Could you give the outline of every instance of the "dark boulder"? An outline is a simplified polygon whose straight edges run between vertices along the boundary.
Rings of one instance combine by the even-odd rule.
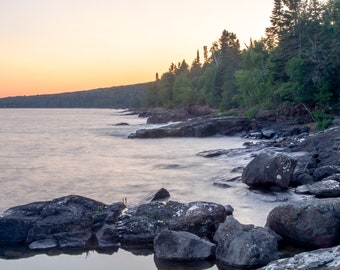
[[[225,217],[229,214],[232,214],[232,210],[228,209],[221,205],[207,202],[193,202],[186,204],[170,201],[165,204],[161,202],[152,202],[145,204],[143,204],[134,209],[131,209],[121,216],[117,225],[117,230],[120,238],[120,242],[124,245],[152,245],[154,239],[157,234],[166,229],[177,231],[187,231],[202,237],[210,238],[211,239],[219,224],[224,221]]]
[[[313,177],[314,177],[316,181],[319,181],[327,177],[331,176],[335,174],[340,173],[340,167],[338,166],[330,165],[326,165],[328,166],[323,166],[315,169],[313,173]]]
[[[150,201],[148,202],[157,201],[166,200],[170,198],[170,194],[168,190],[164,188],[162,188],[158,190],[157,191],[152,193],[145,198],[145,201]]]
[[[278,248],[278,241],[281,238],[268,228],[259,227],[252,225],[244,225],[240,223],[232,216],[228,216],[223,224],[220,225],[214,236],[214,240],[217,244],[216,251],[216,258],[220,263],[231,266],[245,268],[256,267],[265,265],[274,260],[279,259]]]
[[[290,149],[296,151],[301,151],[306,152],[313,153],[318,156],[318,163],[319,167],[332,165],[336,166],[340,166],[340,126],[336,126],[320,132],[313,134],[311,134],[298,142],[295,146]]]
[[[242,175],[242,182],[243,182],[252,188],[265,188],[273,186],[278,186],[282,188],[286,188],[289,186],[292,175],[296,165],[297,161],[287,156],[282,154],[270,155],[263,153],[254,158],[245,168]]]
[[[155,256],[160,259],[168,260],[183,261],[192,261],[205,260],[211,258],[214,254],[215,248],[215,244],[212,243],[191,233],[183,231],[175,231],[165,230],[157,235],[154,241],[154,248]]]
[[[121,213],[124,208],[124,204],[120,203],[110,205],[106,205],[100,202],[80,196],[70,195],[71,196],[62,197],[51,201],[29,204],[12,208],[6,211],[0,220],[0,244],[26,244],[35,249],[41,249],[56,245],[60,248],[85,248],[89,243],[92,237],[92,232],[98,226],[105,222],[114,222]]]
[[[284,241],[294,245],[306,248],[319,248],[330,247],[339,243],[340,237],[340,199],[312,199],[307,201],[293,202],[280,205],[271,210],[267,217],[266,226],[270,228],[278,234],[282,236]]]
[[[290,258],[281,259],[270,263],[266,266],[261,268],[257,270],[285,270],[289,269],[290,270],[297,269],[306,270],[310,269],[335,270],[339,269],[340,265],[340,245],[335,247],[316,250],[313,251],[300,253]]]

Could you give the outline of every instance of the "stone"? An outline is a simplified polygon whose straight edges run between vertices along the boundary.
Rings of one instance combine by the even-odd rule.
[[[313,184],[309,185],[309,191],[310,193],[315,195],[318,197],[339,197],[340,195],[340,184],[338,181],[332,180],[325,180],[323,181],[317,182]]]
[[[340,246],[335,246],[337,247],[314,250],[314,251],[300,253],[290,258],[286,258],[274,261],[263,267],[257,270],[280,270],[311,269],[335,270],[340,269]]]
[[[297,163],[297,161],[287,156],[282,154],[270,155],[262,153],[254,158],[245,168],[242,174],[242,182],[246,184],[252,188],[267,188],[273,186],[278,186],[282,188],[288,188],[294,170]]]
[[[281,238],[268,228],[260,227],[252,225],[245,225],[240,223],[232,216],[227,216],[225,222],[219,225],[218,229],[215,234],[213,240],[217,243],[216,252],[216,258],[219,263],[230,266],[244,268],[250,268],[262,266],[267,264],[270,262],[279,258],[278,247],[278,242]]]
[[[145,129],[137,130],[136,132],[129,135],[128,138],[152,138],[175,137],[205,137],[214,136],[218,134],[223,135],[234,135],[241,132],[245,130],[249,130],[250,122],[247,118],[239,117],[196,117],[198,118],[189,119],[185,121],[168,125],[162,126],[157,128]]]
[[[333,246],[339,243],[340,237],[340,199],[335,198],[319,199],[312,199],[303,201],[290,202],[277,206],[271,210],[267,217],[266,226],[273,230],[283,238],[283,241],[296,246],[306,248],[324,248]]]
[[[185,261],[191,261],[206,260],[213,257],[215,249],[215,244],[212,243],[191,233],[183,231],[177,231],[165,230],[157,235],[154,241],[154,247],[155,257],[166,260]]]
[[[157,191],[153,193],[151,193],[148,197],[147,195],[146,201],[151,201],[149,202],[155,201],[166,200],[170,198],[170,194],[169,191],[164,188],[162,188]]]
[[[340,173],[340,169],[338,166],[330,165],[326,165],[328,166],[323,166],[318,168],[314,170],[313,175],[313,177],[317,180],[315,181],[320,181],[325,178],[335,174]]]

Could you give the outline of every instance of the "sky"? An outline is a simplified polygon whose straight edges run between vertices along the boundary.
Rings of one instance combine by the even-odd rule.
[[[189,66],[195,57],[198,49],[203,59],[203,46],[210,48],[213,42],[218,40],[224,30],[236,33],[242,45],[249,42],[250,38],[257,39],[264,35],[266,27],[270,25],[270,17],[274,0],[131,0],[0,0],[0,97],[67,92],[154,81],[156,72],[161,74],[167,71],[171,63],[177,63],[185,59]]]

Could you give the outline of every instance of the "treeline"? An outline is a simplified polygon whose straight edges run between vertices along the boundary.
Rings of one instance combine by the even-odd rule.
[[[0,99],[0,107],[3,108],[138,108],[143,104],[147,87],[146,83],[131,85],[121,86],[84,91],[72,92],[56,94],[10,97]]]
[[[260,40],[252,41],[245,49],[241,50],[239,41],[235,33],[224,30],[218,41],[214,42],[209,50],[205,45],[203,49],[203,60],[198,50],[195,60],[190,65],[184,60],[176,65],[172,63],[168,71],[159,77],[156,73],[156,81],[149,84],[146,97],[145,105],[150,107],[159,106],[172,107],[197,104],[206,105],[226,111],[235,108],[246,108],[250,115],[261,109],[267,109],[276,108],[283,104],[301,104],[315,117],[327,120],[329,111],[340,110],[340,0],[330,0],[326,2],[315,0],[274,0],[274,6],[270,20],[271,24],[266,30],[266,36]]]

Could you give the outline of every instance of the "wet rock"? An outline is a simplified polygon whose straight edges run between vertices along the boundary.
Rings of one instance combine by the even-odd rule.
[[[310,194],[310,185],[308,184],[299,186],[295,189],[295,193],[300,194]]]
[[[138,131],[129,135],[128,138],[152,138],[175,137],[206,137],[213,136],[218,134],[225,135],[234,135],[243,131],[249,129],[250,122],[247,118],[237,117],[228,117],[206,118],[199,118],[189,119],[183,122],[168,125],[157,128],[136,130]]]
[[[278,234],[282,236],[284,241],[288,242],[297,246],[308,248],[319,248],[330,247],[339,243],[340,237],[340,199],[334,199],[313,199],[305,201],[295,202],[290,202],[276,207],[268,214],[267,219],[266,226],[270,228]]]
[[[12,208],[6,211],[0,219],[0,244],[8,243],[15,244],[26,244],[36,248],[42,247],[48,243],[56,242],[59,248],[85,248],[90,241],[92,234],[92,230],[104,222],[114,222],[125,206],[121,202],[110,206],[97,201],[80,196],[70,195],[45,202],[29,204]],[[9,243],[9,234],[11,239]]]
[[[44,250],[48,249],[57,248],[58,246],[58,244],[56,240],[54,239],[43,239],[45,240],[41,240],[34,242],[32,242],[29,246],[30,249],[33,250]]]
[[[318,168],[314,170],[313,175],[313,177],[317,180],[315,181],[319,181],[325,178],[335,174],[340,173],[340,167],[332,165],[326,165],[328,166],[323,166]]]
[[[115,126],[129,126],[129,124],[125,122],[122,122],[115,124]]]
[[[193,261],[204,260],[208,259],[213,256],[215,249],[215,244],[212,243],[191,233],[182,231],[174,231],[167,230],[160,232],[156,237],[154,241],[154,245],[155,257],[166,260],[185,261]]]
[[[270,139],[274,137],[276,135],[277,131],[273,129],[263,129],[262,132],[264,138],[266,139]]]
[[[217,149],[215,150],[203,151],[198,153],[197,155],[203,157],[208,158],[215,157],[229,153],[228,152],[228,151],[224,149]]]
[[[202,202],[191,202],[185,206],[176,219],[169,220],[169,229],[179,231],[187,231],[195,234],[201,237],[205,237],[211,240],[220,223],[224,221],[227,215],[231,215],[233,213],[226,210],[231,208],[227,208],[219,204],[214,203]]]
[[[223,224],[220,225],[214,236],[214,240],[217,244],[216,251],[216,259],[223,264],[236,267],[246,267],[248,268],[262,266],[267,264],[270,262],[279,258],[277,242],[281,238],[268,228],[259,227],[252,225],[244,225],[240,223],[232,216],[228,216]]]
[[[338,181],[332,180],[325,180],[323,181],[317,182],[313,184],[309,185],[309,192],[312,194],[317,196],[318,197],[339,197],[340,195],[340,184]]]
[[[340,246],[335,246],[337,247],[321,249],[308,252],[301,253],[294,256],[294,257],[277,260],[270,263],[266,266],[258,270],[280,270],[309,269],[314,269],[333,270],[340,269]]]
[[[252,188],[267,188],[273,186],[278,186],[282,188],[286,188],[289,186],[292,175],[296,165],[297,161],[287,156],[282,154],[270,155],[263,153],[254,158],[245,168],[242,175],[242,182],[243,182]]]
[[[163,188],[159,190],[154,195],[151,200],[151,201],[155,201],[167,199],[170,197],[170,193],[165,189]]]
[[[334,174],[323,179],[323,181],[330,180],[334,180],[340,182],[340,173],[335,173],[337,174]]]

